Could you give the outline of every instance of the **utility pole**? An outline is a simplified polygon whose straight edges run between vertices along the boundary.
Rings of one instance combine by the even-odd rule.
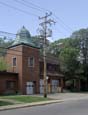
[[[43,39],[43,53],[44,67],[44,75],[43,73],[44,77],[43,80],[44,78],[44,98],[47,98],[47,77],[46,79],[47,75],[47,71],[46,68],[47,70],[46,57],[46,41],[47,37],[51,37],[52,31],[52,30],[48,28],[48,24],[49,25],[51,26],[54,22],[55,23],[52,19],[48,19],[48,17],[52,15],[51,11],[49,14],[47,12],[44,17],[39,17],[40,20],[44,20],[39,24],[41,26],[40,31],[40,35]]]

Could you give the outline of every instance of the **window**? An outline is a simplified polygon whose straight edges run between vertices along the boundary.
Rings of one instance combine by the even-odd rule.
[[[12,66],[16,66],[16,57],[14,57],[12,62]]]
[[[15,81],[6,81],[6,88],[9,89],[13,89],[15,86]]]
[[[28,60],[28,67],[34,67],[34,57],[29,57]]]

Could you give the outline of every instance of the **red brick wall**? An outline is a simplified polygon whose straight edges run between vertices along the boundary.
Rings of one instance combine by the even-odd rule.
[[[15,93],[18,91],[18,75],[13,73],[6,73],[8,72],[2,73],[0,71],[0,94],[6,94],[10,92],[11,90],[14,94]],[[7,89],[6,85],[6,81],[10,81],[15,82],[15,87],[11,89]]]
[[[30,47],[28,47],[24,46],[23,49],[23,63],[22,61],[23,65],[23,71],[22,69],[23,75],[23,83],[24,87],[23,85],[24,91],[25,94],[25,86],[27,81],[34,81],[36,83],[36,87],[34,88],[36,88],[36,92],[34,93],[39,93],[39,49],[34,48]],[[34,57],[34,67],[28,67],[28,57]]]
[[[36,84],[36,92],[34,93],[38,93],[39,91],[39,49],[27,46],[24,46],[21,45],[17,46],[12,48],[14,49],[9,48],[11,49],[8,49],[6,57],[7,63],[10,64],[10,69],[9,67],[8,71],[15,72],[19,73],[18,82],[19,80],[19,92],[23,94],[26,94],[26,82],[30,81],[34,81]],[[34,57],[34,58],[35,63],[34,61],[34,67],[28,67],[28,57]],[[17,65],[16,67],[12,67],[12,58],[15,57],[17,58]]]
[[[18,47],[14,47],[7,50],[6,60],[9,65],[8,71],[11,72],[19,73],[18,80],[18,84],[19,92],[23,91],[22,90],[22,46],[16,46]],[[12,66],[12,58],[15,57],[16,57],[17,61],[17,66],[15,67]]]

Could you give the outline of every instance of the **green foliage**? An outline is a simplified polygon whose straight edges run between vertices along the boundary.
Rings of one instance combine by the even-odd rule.
[[[88,28],[86,29],[81,29],[72,33],[71,38],[76,39],[74,38],[79,39],[83,39],[88,37]]]
[[[34,36],[33,35],[32,40],[36,45],[41,47],[42,49],[44,41],[44,40],[45,39],[38,36]],[[49,46],[49,42],[50,44],[49,40],[46,39],[46,46]]]
[[[41,97],[31,96],[24,96],[20,95],[22,96],[1,96],[0,98],[3,99],[9,99],[14,100],[19,102],[30,103],[34,102],[47,101],[51,99]]]
[[[4,101],[0,101],[0,106],[12,105],[13,105],[13,103]]]
[[[0,71],[6,71],[9,66],[8,65],[5,61],[3,57],[0,57]]]
[[[7,42],[6,37],[3,38],[0,38],[0,56],[4,56],[6,53],[6,48],[12,44],[13,42],[13,40],[8,40]]]
[[[82,67],[83,74],[84,80],[85,78],[88,82],[88,28],[86,29],[81,29],[73,33],[72,36],[74,38],[80,39],[80,55],[79,55]]]
[[[64,39],[60,39],[50,44],[47,50],[48,50],[48,52],[58,57],[60,53],[63,49],[64,48],[74,48],[78,50],[80,46],[80,40],[78,39],[66,38]]]
[[[79,65],[79,61],[78,63],[77,58],[78,50],[74,48],[64,48],[60,53],[59,57],[61,64],[60,63],[62,71],[67,72],[69,72],[70,75],[73,76],[77,70]]]
[[[60,61],[61,70],[65,73],[65,75],[70,77],[70,79],[73,75],[74,77],[76,73],[81,73],[83,72],[83,68],[87,68],[88,66],[87,66],[83,67],[85,66],[81,63],[80,62],[78,59],[79,56],[80,58],[80,50],[83,55],[83,56],[87,55],[85,56],[87,57],[82,57],[88,59],[88,54],[87,56],[88,48],[87,49],[88,45],[87,39],[88,33],[88,29],[81,29],[81,30],[71,33],[73,34],[69,37],[71,38],[68,38],[60,39],[50,44],[48,52],[56,56],[57,56]],[[85,46],[82,50],[82,45]]]

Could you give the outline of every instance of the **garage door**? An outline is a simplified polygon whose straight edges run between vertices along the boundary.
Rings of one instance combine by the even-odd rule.
[[[30,94],[34,94],[34,83],[32,82],[27,82],[26,85],[26,94],[29,95]]]
[[[59,81],[57,80],[52,80],[52,93],[58,93],[58,89]]]
[[[40,79],[40,94],[43,94],[44,92],[44,80]]]

